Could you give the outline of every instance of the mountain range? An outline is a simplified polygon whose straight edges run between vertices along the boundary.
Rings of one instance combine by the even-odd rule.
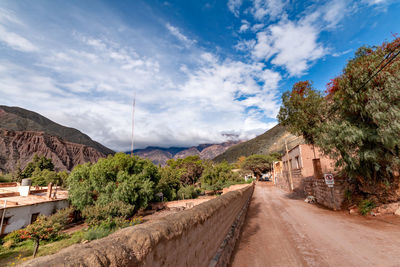
[[[0,106],[0,172],[9,172],[14,170],[18,164],[22,169],[33,158],[34,154],[51,158],[55,166],[55,170],[70,170],[75,166],[87,162],[95,162],[99,159],[115,152],[90,138],[90,137],[76,129],[63,126],[52,121],[37,113],[17,107]]]
[[[115,152],[95,141],[85,134],[74,128],[66,127],[54,122],[35,112],[17,107],[11,107],[0,105],[0,172],[9,172],[14,170],[17,165],[23,168],[33,158],[34,154],[51,158],[57,170],[71,170],[74,166],[87,162],[95,162],[99,159]],[[134,154],[141,157],[150,159],[153,163],[164,166],[169,159],[176,159],[196,155],[203,159],[211,159],[217,162],[227,161],[231,163],[236,162],[240,156],[248,156],[254,154],[268,154],[273,152],[284,153],[286,140],[289,149],[304,142],[303,138],[290,134],[285,127],[279,124],[264,133],[248,141],[231,140],[220,144],[205,144],[189,147],[172,147],[168,148],[156,147],[150,147],[135,150]]]
[[[231,147],[244,141],[228,141],[223,143],[217,144],[201,144],[197,146],[187,147],[171,147],[167,148],[157,147],[148,147],[144,149],[140,149],[134,150],[134,154],[143,158],[150,159],[154,164],[159,165],[165,165],[169,159],[173,159],[184,158],[188,156],[198,155],[202,159],[209,159],[211,160]]]

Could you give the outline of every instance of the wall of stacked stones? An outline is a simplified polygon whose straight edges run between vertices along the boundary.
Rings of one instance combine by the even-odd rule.
[[[294,190],[295,193],[304,197],[309,196],[314,196],[317,203],[334,210],[340,210],[345,200],[345,192],[350,189],[350,184],[344,179],[335,177],[335,183],[333,188],[329,188],[326,184],[324,179],[319,178],[319,179],[313,176],[307,177],[303,177],[300,171],[296,170],[292,170],[292,175]],[[277,177],[276,186],[286,191],[290,191],[289,178],[289,173],[285,171]]]
[[[346,180],[342,179],[335,179],[335,183],[333,187],[328,187],[323,179],[314,179],[313,182],[312,194],[315,198],[317,202],[322,205],[331,209],[340,210],[345,200],[345,195],[346,191],[350,189],[350,184]]]
[[[23,264],[23,266],[175,266],[223,266],[227,265],[237,239],[254,189],[253,184],[242,189],[228,193],[187,210],[166,216],[160,219],[120,230],[108,237],[85,244],[78,244],[67,248],[56,254],[35,259]]]

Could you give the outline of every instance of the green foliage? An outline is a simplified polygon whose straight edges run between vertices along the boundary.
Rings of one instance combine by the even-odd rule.
[[[232,172],[233,166],[225,161],[219,164],[207,166],[204,171],[201,178],[201,185],[203,189],[210,190],[220,190],[228,186],[242,181],[243,179],[236,173]]]
[[[172,167],[167,165],[166,167],[160,168],[160,175],[161,177],[159,182],[156,188],[157,193],[161,192],[163,195],[164,201],[171,201],[177,199],[177,193],[181,186],[180,179],[181,179],[182,171],[181,169],[177,169],[173,168]]]
[[[127,218],[133,215],[134,211],[134,206],[121,201],[114,201],[103,205],[99,203],[93,206],[88,206],[82,210],[82,215],[85,219],[86,223],[91,226],[99,225],[103,222],[108,220],[109,221],[116,217],[120,217]]]
[[[277,160],[278,160],[277,156],[279,155],[277,154],[272,154],[270,155],[252,155],[246,158],[242,164],[241,169],[246,170],[252,171],[257,178],[258,179],[261,177],[264,172],[271,170],[272,166],[272,163]]]
[[[291,92],[287,91],[282,96],[282,105],[277,117],[279,122],[283,125],[288,127],[288,130],[292,133],[299,136],[303,136],[307,143],[314,144],[319,134],[321,125],[325,119],[326,115],[327,106],[326,102],[321,93],[313,88],[311,81],[301,81],[294,84]]]
[[[21,230],[16,230],[10,233],[3,238],[4,245],[5,244],[7,244],[8,247],[12,247],[16,245],[24,240],[21,236],[23,233],[24,229],[19,229]]]
[[[193,199],[198,197],[200,193],[200,190],[192,185],[188,185],[180,188],[177,194],[179,199]]]
[[[89,229],[85,234],[85,235],[84,239],[90,241],[102,238],[107,236],[113,232],[114,232],[114,229],[112,229],[100,226],[96,226]]]
[[[375,203],[374,202],[367,199],[365,199],[360,202],[358,206],[361,214],[363,215],[367,215],[370,211],[376,207]]]
[[[58,185],[61,186],[65,185],[66,181],[65,178],[69,176],[66,172],[62,172],[58,173],[57,172],[46,169],[41,170],[37,167],[32,173],[30,178],[32,179],[32,183],[33,185],[42,186],[47,186],[50,182],[54,185]]]
[[[131,157],[123,153],[118,153],[105,159],[101,159],[95,164],[86,164],[78,166],[72,171],[68,178],[69,192],[69,198],[73,206],[82,211],[89,206],[95,206],[97,207],[104,206],[111,209],[104,212],[113,212],[113,203],[119,203],[136,210],[142,208],[146,208],[148,204],[154,197],[155,191],[155,187],[160,180],[160,176],[158,168],[148,160],[145,160],[138,157]]]
[[[22,177],[25,178],[27,178],[31,177],[33,173],[37,168],[41,171],[45,170],[54,171],[54,166],[51,160],[52,159],[48,159],[45,157],[44,156],[40,157],[36,154],[35,154],[31,162],[29,162],[25,168],[22,173]]]
[[[284,95],[283,106],[278,117],[281,122],[289,126],[292,133],[303,134],[307,141],[318,145],[324,153],[337,160],[337,165],[349,178],[353,178],[362,192],[375,195],[383,199],[389,192],[382,192],[380,184],[393,184],[400,168],[400,57],[396,58],[388,64],[393,55],[393,51],[400,43],[400,38],[396,38],[393,42],[385,43],[376,47],[363,47],[358,50],[354,58],[348,62],[341,75],[331,80],[327,89],[327,96],[324,98],[310,87],[305,88],[314,95],[300,93],[296,95],[294,92]],[[377,71],[382,65],[386,66],[378,73]]]
[[[0,174],[0,183],[3,183],[12,182],[13,180],[12,174]]]
[[[68,208],[61,209],[52,215],[48,217],[47,218],[53,223],[59,223],[64,229],[64,227],[72,222],[74,218],[74,210],[72,207],[68,207]]]
[[[344,167],[347,173],[352,177],[360,176],[371,181],[385,180],[392,181],[394,177],[393,172],[399,168],[400,162],[399,154],[400,140],[400,85],[397,79],[400,77],[400,61],[398,57],[370,81],[365,83],[372,74],[372,70],[376,69],[386,54],[390,52],[393,46],[400,43],[399,37],[393,42],[374,48],[363,47],[356,53],[356,57],[350,61],[345,68],[342,75],[336,78],[328,90],[331,101],[331,109],[335,113],[325,126],[325,133],[318,143],[326,153],[338,158],[338,165]]]
[[[179,170],[180,174],[180,180],[183,185],[190,185],[194,184],[198,181],[201,176],[204,169],[204,163],[200,158],[199,156],[189,156],[183,159],[172,159],[167,161],[167,165],[173,169],[178,170]]]

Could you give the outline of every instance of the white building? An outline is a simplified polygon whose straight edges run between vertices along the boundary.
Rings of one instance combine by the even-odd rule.
[[[25,227],[36,220],[39,215],[50,215],[54,213],[58,210],[69,206],[68,199],[68,192],[55,187],[45,187],[21,186],[17,183],[0,183],[0,227],[1,229],[0,236]]]

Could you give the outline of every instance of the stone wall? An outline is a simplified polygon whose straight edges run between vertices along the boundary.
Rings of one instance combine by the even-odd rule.
[[[350,185],[346,180],[339,178],[335,177],[335,184],[332,189],[327,186],[324,179],[316,178],[313,176],[307,177],[303,177],[298,170],[292,170],[292,175],[294,190],[293,190],[297,195],[306,197],[307,196],[314,196],[317,203],[331,209],[340,210],[345,199],[345,193],[347,190],[351,190]],[[277,176],[276,182],[276,186],[286,191],[290,191],[289,178],[289,174],[287,171],[283,171],[281,175]]]
[[[253,184],[239,190],[233,191],[187,210],[167,216],[163,218],[139,225],[123,229],[105,238],[85,244],[74,245],[65,249],[54,255],[42,257],[26,262],[22,266],[210,266],[222,266],[226,265],[235,244],[236,239],[254,189]]]
[[[350,189],[350,184],[346,180],[342,179],[335,179],[335,185],[331,188],[328,187],[323,179],[313,179],[312,185],[312,189],[311,193],[315,198],[318,203],[324,206],[334,210],[340,210],[345,199],[345,192]]]

